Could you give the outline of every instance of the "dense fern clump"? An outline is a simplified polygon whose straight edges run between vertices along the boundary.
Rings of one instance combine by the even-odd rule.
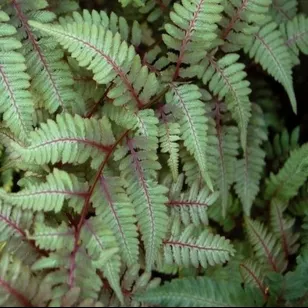
[[[293,69],[300,67],[301,58],[308,54],[308,19],[297,0],[99,0],[85,1],[69,0],[0,0],[0,307],[35,307],[172,306],[212,307],[239,306],[308,306],[308,144],[303,141],[301,127],[287,125],[285,110],[296,114],[299,110],[294,83]]]

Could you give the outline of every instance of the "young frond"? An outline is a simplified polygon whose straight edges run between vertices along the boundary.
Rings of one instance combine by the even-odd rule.
[[[16,36],[17,31],[15,27],[9,24],[10,18],[4,11],[0,10],[0,56],[1,60],[0,69],[0,113],[3,114],[3,119],[5,126],[10,128],[11,131],[23,141],[27,140],[29,133],[32,129],[32,115],[34,112],[34,106],[31,94],[29,90],[30,84],[30,77],[26,72],[26,61],[20,50],[22,45]]]
[[[183,85],[179,85],[172,83],[170,91],[166,95],[167,104],[172,104],[181,110],[180,126],[181,132],[181,138],[183,141],[185,146],[191,155],[193,155],[199,166],[203,179],[210,189],[213,190],[213,184],[208,172],[208,165],[206,153],[207,141],[207,132],[208,126],[207,124],[208,120],[205,111],[204,103],[201,100],[202,95],[197,86],[191,84]]]
[[[270,217],[271,229],[276,236],[279,240],[283,250],[286,259],[288,259],[290,255],[296,253],[299,247],[298,243],[297,243],[300,236],[301,235],[297,233],[293,233],[293,229],[295,222],[295,218],[285,216],[285,211],[288,205],[288,204],[274,198],[271,202],[270,213]]]
[[[254,36],[255,39],[245,46],[244,50],[255,62],[260,64],[264,70],[268,72],[274,79],[283,85],[289,97],[290,102],[294,112],[297,113],[297,103],[293,87],[292,66],[290,52],[287,46],[285,45],[282,34],[278,28],[278,24],[273,21],[271,21],[262,26],[261,29]]]
[[[236,171],[235,190],[242,203],[245,214],[249,217],[252,205],[260,189],[260,181],[262,176],[262,172],[265,165],[265,152],[262,147],[262,143],[267,139],[267,133],[262,112],[258,105],[252,105],[252,116],[248,128],[247,140],[243,155],[244,157],[237,161],[236,166]]]
[[[158,305],[168,307],[229,307],[254,306],[254,302],[242,288],[239,284],[232,284],[224,282],[218,282],[207,277],[188,277],[190,278],[175,279],[171,282],[166,283],[160,287],[152,289],[144,293],[138,294],[137,293],[136,298],[145,304]]]
[[[272,0],[260,0],[256,1],[246,0],[234,0],[232,1],[224,1],[224,11],[226,15],[221,20],[220,24],[223,28],[222,30],[221,37],[224,41],[223,50],[227,52],[233,52],[239,50],[245,46],[247,42],[253,40],[253,35],[257,33],[261,25],[265,23],[268,18],[268,13]]]
[[[294,150],[290,154],[290,156],[278,173],[276,174],[271,173],[269,177],[266,182],[265,198],[268,200],[275,198],[279,199],[286,202],[296,195],[300,187],[307,181],[308,171],[308,144],[306,143],[299,148]]]
[[[23,161],[28,163],[45,164],[50,163],[54,164],[58,162],[66,163],[81,164],[85,162],[90,158],[92,159],[92,165],[94,168],[101,162],[102,158],[115,141],[111,128],[111,124],[106,116],[98,120],[94,118],[88,119],[84,119],[77,115],[73,116],[67,113],[63,113],[56,116],[55,121],[50,119],[45,123],[41,123],[40,128],[30,133],[29,144],[28,148],[17,143],[11,144],[15,152],[21,157]]]
[[[80,181],[76,176],[57,169],[56,169],[46,177],[46,182],[40,183],[35,183],[27,188],[15,193],[7,193],[0,189],[0,199],[2,199],[6,202],[24,210],[41,211],[52,211],[57,212],[61,211],[63,205],[66,200],[68,201],[68,205],[73,208],[76,212],[80,212],[84,199],[87,195],[87,187],[86,183]]]
[[[50,287],[48,283],[39,276],[35,276],[31,271],[29,267],[24,265],[18,258],[6,253],[0,253],[0,307],[45,307],[51,296]]]
[[[212,234],[208,230],[204,230],[198,237],[194,236],[194,226],[191,225],[186,227],[182,233],[178,235],[173,235],[168,239],[164,241],[164,254],[165,262],[172,264],[174,263],[181,266],[188,267],[192,266],[197,267],[201,266],[204,268],[218,264],[222,264],[226,262],[234,255],[235,251],[230,241],[221,236]]]
[[[213,42],[217,37],[217,24],[220,20],[223,7],[221,4],[222,0],[213,0],[209,1],[201,0],[184,1],[184,0],[180,3],[174,3],[173,10],[170,14],[170,18],[173,23],[168,23],[164,26],[167,33],[163,35],[163,40],[169,49],[178,52],[178,56],[171,52],[169,54],[170,63],[176,63],[176,68],[173,76],[173,80],[182,75],[180,71],[182,64],[193,64],[197,63],[204,58],[206,51],[213,47]]]
[[[134,207],[123,188],[124,184],[122,178],[112,177],[114,178],[102,176],[99,183],[96,188],[92,198],[93,205],[97,216],[101,218],[104,223],[113,231],[119,245],[122,258],[128,266],[138,263],[138,258],[139,250],[138,243],[139,245],[136,223],[136,215]]]
[[[45,25],[31,20],[31,26],[55,38],[61,45],[65,49],[76,59],[81,67],[86,67],[94,72],[94,79],[100,84],[107,84],[113,81],[114,85],[108,93],[108,97],[113,100],[113,104],[117,106],[128,104],[141,107],[149,102],[152,96],[157,93],[158,85],[158,81],[154,73],[150,73],[147,67],[142,65],[140,57],[136,53],[133,45],[128,45],[121,37],[119,33],[114,34],[101,25],[98,25],[85,22],[77,23],[76,22],[63,25]]]
[[[273,233],[269,232],[267,228],[263,224],[258,221],[251,220],[250,218],[246,217],[245,220],[245,225],[249,240],[254,250],[256,258],[258,259],[260,263],[267,264],[273,271],[278,272],[282,272],[285,268],[286,264],[284,258],[281,246],[276,237]]]
[[[153,266],[155,259],[162,244],[163,239],[167,231],[167,226],[166,222],[168,218],[166,204],[168,200],[166,196],[167,191],[166,187],[157,183],[157,170],[162,168],[157,160],[156,147],[155,142],[153,152],[153,141],[145,144],[145,140],[152,141],[142,136],[136,136],[134,139],[126,138],[126,145],[118,149],[115,153],[115,157],[116,161],[120,161],[119,166],[121,173],[121,177],[125,180],[125,184],[129,197],[135,208],[138,223],[142,236],[146,252],[146,266],[148,270]]]

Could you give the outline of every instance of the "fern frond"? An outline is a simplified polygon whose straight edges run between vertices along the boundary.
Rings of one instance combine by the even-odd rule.
[[[100,185],[97,186],[91,200],[96,211],[96,215],[113,231],[119,245],[122,258],[128,266],[138,263],[138,256],[139,252],[138,241],[138,237],[136,225],[136,215],[135,210],[123,188],[123,181],[119,178],[113,177],[115,178],[106,177],[102,176],[100,180]]]
[[[67,63],[63,60],[64,54],[62,50],[54,41],[49,38],[39,36],[36,31],[33,31],[29,24],[29,18],[45,24],[55,21],[56,15],[52,12],[47,10],[48,5],[47,1],[40,1],[31,3],[19,0],[14,0],[9,3],[14,12],[12,22],[21,26],[19,29],[19,36],[22,37],[23,49],[23,54],[26,60],[27,71],[31,77],[32,81],[31,86],[35,92],[39,93],[39,95],[44,102],[44,106],[53,114],[59,107],[64,111],[71,110],[75,112],[74,104],[77,99],[77,94],[73,89],[73,82],[72,74]]]
[[[250,285],[258,288],[266,298],[266,286],[265,281],[266,269],[267,271],[266,266],[255,261],[250,259],[248,259],[241,263],[239,268],[243,282],[246,284],[244,285]]]
[[[297,13],[298,7],[298,1],[296,0],[272,0],[272,3],[270,11],[271,14],[276,23],[279,24],[286,22],[293,19]]]
[[[293,150],[290,154],[290,156],[278,173],[275,176],[272,172],[266,182],[265,198],[268,200],[275,198],[279,199],[286,202],[296,195],[300,187],[307,181],[308,171],[308,144],[303,144],[300,148]]]
[[[31,211],[26,210],[22,210],[18,208],[10,206],[0,201],[0,242],[5,241],[12,237],[25,238],[26,236],[25,230],[28,230],[32,224],[33,214]]]
[[[146,255],[146,266],[148,271],[153,265],[167,230],[166,222],[168,218],[166,204],[168,200],[166,196],[168,189],[164,186],[157,184],[157,170],[161,168],[157,158],[155,142],[153,147],[153,141],[145,144],[145,140],[152,141],[141,136],[137,136],[133,139],[127,138],[125,147],[119,148],[115,153],[115,159],[120,162],[119,168],[121,172],[121,176],[125,180],[128,194],[135,208],[138,223],[142,236],[143,241],[145,245]]]
[[[78,1],[74,0],[60,0],[62,1],[56,0],[49,0],[48,3],[49,4],[49,8],[52,12],[56,13],[57,16],[70,13],[79,9],[79,5]]]
[[[104,117],[98,120],[94,118],[88,119],[84,119],[77,115],[73,116],[67,113],[58,114],[55,121],[49,119],[46,123],[42,123],[39,128],[31,133],[28,147],[24,147],[17,143],[12,144],[16,153],[21,156],[23,161],[30,163],[45,164],[50,163],[54,164],[58,162],[66,163],[81,164],[92,158],[92,166],[95,168],[101,161],[102,157],[109,149],[115,141],[114,137],[111,130],[111,125],[108,119]]]
[[[0,198],[13,205],[24,210],[41,211],[49,211],[60,212],[65,201],[68,200],[68,204],[78,213],[82,207],[84,199],[87,195],[87,187],[86,183],[79,181],[77,177],[73,175],[57,169],[54,169],[54,171],[47,175],[45,183],[34,184],[28,188],[15,193],[6,193],[0,190]]]
[[[297,113],[297,103],[293,87],[292,70],[292,66],[289,49],[284,43],[282,33],[279,31],[277,23],[271,21],[261,27],[258,33],[254,35],[255,39],[245,46],[244,50],[255,62],[260,64],[264,70],[268,72],[274,79],[282,84],[288,94],[290,102],[294,112]]]
[[[271,170],[275,172],[279,171],[281,164],[285,163],[289,156],[291,152],[300,146],[299,140],[300,136],[300,127],[295,127],[292,132],[288,132],[286,128],[280,133],[275,135],[272,142],[267,142],[266,145],[267,159],[271,160]]]
[[[306,16],[302,14],[299,14],[292,19],[280,25],[280,31],[284,34],[285,40],[285,45],[290,49],[290,54],[295,56],[294,64],[300,63],[298,58],[300,52],[308,56],[308,20]]]
[[[1,63],[0,68],[0,113],[3,113],[3,119],[6,127],[9,127],[14,134],[19,137],[22,141],[26,141],[29,133],[32,129],[32,115],[34,112],[34,107],[31,94],[29,91],[30,83],[30,77],[26,72],[26,68],[25,59],[19,50],[22,46],[21,42],[16,37],[17,29],[9,24],[10,18],[4,11],[0,10],[0,39],[1,43],[0,52]]]
[[[70,250],[73,250],[74,242],[74,231],[67,226],[65,222],[62,222],[61,225],[55,226],[50,226],[42,220],[38,220],[34,225],[33,233],[28,235],[27,238],[31,240],[34,240],[36,244],[40,249],[52,251],[59,250],[60,248],[65,247]]]
[[[211,193],[207,187],[203,187],[202,189],[199,189],[199,182],[197,179],[190,187],[189,191],[178,194],[173,193],[171,198],[167,204],[171,208],[172,212],[178,212],[184,225],[188,225],[192,223],[196,226],[203,224],[208,225],[208,218],[207,209],[216,202],[219,196],[219,192]],[[182,192],[182,185],[179,185],[179,191]]]
[[[219,155],[219,174],[217,178],[217,181],[220,192],[222,213],[224,217],[226,216],[228,199],[230,186],[232,185],[235,179],[236,165],[236,157],[238,154],[239,144],[238,131],[237,127],[231,126],[224,122],[225,115],[223,114],[221,109],[223,108],[219,102],[216,102],[215,112],[216,132],[218,143],[217,147]]]
[[[249,0],[238,0],[234,1],[224,1],[224,11],[227,16],[223,16],[220,24],[223,28],[221,38],[225,41],[223,47],[222,47],[225,52],[233,52],[239,50],[245,46],[247,42],[253,40],[253,35],[257,33],[261,25],[265,23],[268,18],[268,14],[270,6],[273,0],[260,0],[256,2]]]
[[[240,198],[242,203],[245,214],[249,217],[252,205],[260,189],[260,182],[263,169],[265,165],[265,152],[262,148],[262,144],[267,138],[267,134],[261,109],[257,105],[253,105],[252,115],[248,129],[247,140],[246,145],[248,146],[244,149],[243,158],[237,161],[236,166],[236,180],[235,189],[237,194]]]
[[[166,14],[169,10],[169,6],[171,2],[171,0],[145,0],[145,2],[144,6],[139,9],[139,12],[147,16],[146,19],[149,23],[153,23],[162,17],[165,12]]]
[[[128,104],[132,104],[139,107],[139,108],[148,103],[153,95],[157,94],[158,85],[158,81],[154,73],[150,73],[146,66],[142,66],[140,57],[136,53],[132,45],[128,46],[126,42],[122,40],[119,33],[113,34],[110,30],[106,30],[103,26],[85,22],[68,24],[64,26],[56,25],[45,25],[31,20],[31,25],[38,30],[54,37],[78,62],[81,67],[86,67],[94,72],[94,79],[100,84],[114,83],[114,87],[109,91],[108,96],[113,102],[117,106]]]
[[[213,190],[213,184],[208,172],[208,166],[206,154],[208,121],[207,117],[206,117],[204,105],[201,100],[201,94],[198,87],[195,85],[179,85],[172,83],[170,91],[166,95],[167,104],[174,104],[183,112],[180,120],[181,132],[181,137],[187,150],[193,155],[199,166],[203,179],[210,189]]]
[[[295,221],[295,218],[287,217],[284,216],[284,213],[288,205],[288,204],[280,201],[274,198],[271,202],[270,215],[271,213],[270,219],[271,225],[271,229],[276,236],[279,240],[283,250],[286,260],[291,255],[297,252],[299,246],[297,242],[300,236],[298,233],[294,234],[293,229]]]
[[[31,268],[34,273],[44,270],[48,270],[49,272],[45,279],[51,288],[50,305],[57,307],[61,306],[61,300],[64,294],[66,294],[71,288],[80,287],[82,291],[81,294],[81,299],[90,298],[96,299],[102,283],[96,272],[96,270],[87,254],[85,252],[83,247],[75,251],[72,255],[71,252],[64,249],[58,252],[52,252],[46,257],[42,257],[35,262]]]
[[[211,48],[213,42],[217,37],[218,22],[220,21],[223,8],[221,4],[221,0],[213,0],[209,2],[202,0],[193,0],[189,2],[185,1],[181,1],[181,4],[175,3],[173,7],[173,11],[170,14],[170,18],[174,24],[168,23],[165,26],[167,34],[163,34],[163,40],[169,49],[177,51],[179,54],[170,53],[169,56],[170,62],[176,63],[176,67],[173,76],[173,80],[182,75],[180,71],[182,64],[195,64],[205,57],[205,52]]]
[[[171,236],[170,238],[164,241],[164,255],[166,263],[175,263],[181,266],[188,267],[192,266],[197,267],[201,266],[204,268],[218,264],[222,264],[229,260],[231,256],[233,256],[235,252],[233,246],[230,241],[218,235],[215,235],[206,230],[201,233],[198,237],[194,237],[194,226],[190,225],[179,235]]]
[[[32,274],[28,266],[26,266],[18,259],[8,254],[0,253],[0,305],[3,307],[29,307],[40,306],[45,307],[51,296],[49,284],[43,280],[41,276],[36,276]]]
[[[251,93],[250,82],[246,80],[247,74],[244,70],[245,66],[244,64],[238,62],[240,55],[231,53],[226,55],[217,61],[212,55],[209,55],[197,65],[186,69],[185,75],[188,77],[193,77],[196,73],[206,86],[208,84],[209,89],[214,96],[217,96],[217,100],[225,100],[226,105],[232,116],[237,123],[240,130],[242,147],[245,148],[245,144],[247,132],[247,127],[251,113],[251,104],[249,98],[249,94]]]
[[[85,243],[85,245],[93,266],[98,270],[102,270],[104,275],[120,301],[123,302],[123,297],[120,285],[120,277],[121,261],[120,256],[118,253],[119,247],[118,249],[117,241],[113,233],[104,225],[99,217],[95,217],[87,221],[86,222],[82,230],[81,237],[81,241]],[[86,296],[92,298],[92,297],[88,295]],[[78,248],[78,242],[77,244],[77,250]]]
[[[64,26],[67,24],[76,22],[77,23],[81,23],[86,22],[90,24],[94,24],[98,26],[102,26],[105,28],[110,30],[114,35],[118,32],[121,36],[122,40],[131,43],[135,46],[139,46],[141,42],[141,37],[140,33],[141,31],[139,23],[135,20],[131,28],[130,26],[125,18],[117,15],[113,12],[110,13],[110,15],[103,11],[98,11],[94,10],[90,11],[85,9],[81,11],[83,12],[74,11],[70,17],[70,15],[63,17],[59,19],[60,24]]]
[[[257,221],[252,220],[246,216],[245,221],[245,225],[249,240],[254,250],[256,258],[262,263],[268,264],[274,272],[279,272],[284,270],[286,266],[281,246],[276,237],[273,233],[269,232],[267,228],[261,223]]]
[[[254,306],[253,300],[245,292],[240,285],[231,284],[224,282],[217,282],[207,277],[199,277],[195,278],[191,278],[175,279],[171,282],[167,282],[162,286],[141,294],[137,294],[136,298],[145,304],[160,305],[168,307],[217,307],[250,306]]]
[[[170,113],[171,109],[169,105],[165,105],[160,108],[159,113],[160,117],[161,117],[160,121],[159,130],[158,134],[162,153],[168,153],[169,156],[168,161],[168,165],[171,171],[174,181],[176,181],[179,175],[179,144],[177,143],[180,139],[180,132],[181,134],[180,124],[173,120]]]

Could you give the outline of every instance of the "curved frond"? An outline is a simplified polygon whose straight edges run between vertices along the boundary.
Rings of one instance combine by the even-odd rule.
[[[222,16],[223,7],[221,4],[222,0],[213,0],[209,1],[203,0],[193,0],[188,2],[184,0],[179,3],[174,3],[173,10],[170,14],[170,18],[173,24],[167,23],[165,27],[167,34],[163,34],[163,40],[169,49],[177,51],[178,55],[170,52],[169,57],[170,61],[176,63],[176,68],[173,77],[173,81],[181,74],[180,69],[183,64],[195,64],[205,57],[205,52],[211,48],[217,36],[218,23]]]
[[[92,166],[95,168],[101,161],[103,156],[110,148],[115,141],[109,120],[105,117],[98,120],[94,118],[88,119],[84,119],[77,115],[73,116],[67,113],[57,115],[55,121],[50,119],[45,123],[41,123],[40,128],[32,132],[29,139],[29,147],[24,147],[17,143],[12,144],[16,153],[21,157],[24,162],[40,164],[45,164],[50,163],[54,164],[58,162],[66,163],[81,164],[92,158]]]
[[[164,241],[164,252],[165,262],[172,264],[173,262],[181,266],[188,267],[193,266],[198,268],[200,264],[204,268],[218,264],[222,264],[229,260],[231,256],[234,256],[235,251],[230,241],[218,235],[215,235],[206,230],[200,233],[198,237],[194,237],[194,226],[190,225],[179,235],[175,235]]]
[[[267,179],[266,184],[265,196],[267,200],[274,198],[276,198],[286,202],[296,195],[300,187],[307,181],[308,173],[308,144],[306,143],[299,148],[292,151],[288,159],[278,173],[276,174],[271,173],[269,178]]]
[[[262,143],[268,138],[262,111],[257,105],[253,105],[252,115],[248,129],[247,140],[243,155],[244,157],[236,162],[236,172],[235,189],[237,194],[240,198],[242,203],[245,214],[249,216],[252,205],[260,189],[260,181],[262,176],[262,172],[265,165],[265,152],[262,147]]]
[[[287,260],[289,257],[289,255],[296,253],[299,247],[297,242],[300,236],[301,235],[297,233],[293,233],[293,229],[295,222],[295,218],[287,217],[284,213],[288,205],[288,204],[280,201],[274,198],[271,202],[270,212],[271,216],[270,215],[271,221],[270,219],[271,225],[271,229],[276,236],[279,240],[286,258]]]
[[[199,78],[202,79],[203,83],[208,86],[213,95],[217,96],[218,100],[225,100],[226,105],[232,116],[239,126],[242,146],[245,149],[245,144],[249,119],[251,115],[251,104],[249,98],[251,92],[250,83],[246,78],[248,74],[244,71],[245,65],[237,61],[241,57],[237,54],[229,53],[217,61],[212,55],[209,55],[196,66],[192,66],[186,70],[187,76],[194,75],[196,71]]]
[[[119,33],[114,34],[102,26],[85,22],[62,25],[45,25],[31,20],[31,25],[38,30],[54,37],[78,62],[81,67],[86,67],[94,72],[94,79],[100,84],[107,84],[113,81],[114,85],[108,93],[108,97],[113,100],[113,104],[119,106],[131,103],[139,108],[148,103],[152,96],[157,93],[158,85],[158,81],[154,73],[150,73],[147,67],[142,65],[140,57],[135,52],[134,46],[128,44],[122,40]]]
[[[123,188],[124,184],[121,178],[113,177],[115,178],[106,177],[102,176],[100,180],[100,185],[97,186],[92,198],[93,205],[96,210],[96,214],[113,232],[119,245],[122,258],[128,266],[138,263],[138,258],[139,250],[138,243],[139,245],[136,223],[136,215],[134,207]]]
[[[157,183],[157,171],[161,166],[157,160],[156,147],[152,148],[150,142],[146,143],[147,138],[141,136],[137,136],[133,139],[127,138],[125,147],[120,148],[116,153],[115,159],[120,161],[119,169],[124,180],[125,180],[128,194],[135,208],[138,223],[142,236],[145,247],[146,255],[146,264],[147,270],[150,270],[154,263],[158,253],[158,251],[162,244],[163,239],[167,231],[167,226],[165,222],[168,220],[166,204],[168,200],[166,196],[167,191],[166,187]]]
[[[174,279],[171,283],[166,283],[162,286],[141,294],[136,295],[137,299],[146,304],[159,305],[167,307],[229,307],[254,306],[253,300],[246,294],[240,285],[223,282],[217,282],[207,277],[199,277],[193,278]]]
[[[273,233],[269,232],[267,228],[261,223],[257,221],[252,220],[246,216],[245,221],[245,225],[249,240],[254,250],[256,258],[261,262],[269,265],[274,272],[280,272],[284,270],[286,265],[283,254],[281,246],[278,241],[276,237]]]
[[[255,39],[245,46],[245,52],[258,63],[262,66],[262,68],[270,74],[274,79],[282,84],[288,94],[290,102],[294,112],[297,113],[297,104],[293,86],[292,69],[291,56],[288,47],[284,43],[282,33],[279,31],[277,23],[271,21],[261,27],[258,33],[254,35]]]
[[[181,137],[187,150],[193,155],[199,166],[203,179],[212,191],[213,189],[213,184],[208,172],[208,165],[206,156],[208,120],[205,113],[204,103],[200,100],[202,96],[201,93],[196,85],[189,84],[185,85],[179,85],[172,83],[171,85],[171,89],[166,95],[167,104],[175,104],[179,110],[180,109],[182,113],[180,121],[181,131]]]
[[[16,28],[9,24],[10,18],[6,13],[0,10],[0,56],[1,60],[0,67],[0,111],[3,115],[3,119],[6,127],[9,127],[14,134],[23,141],[27,140],[29,133],[32,129],[32,115],[34,112],[34,106],[31,94],[29,90],[30,84],[30,77],[26,72],[26,61],[20,50],[22,45],[16,36],[17,31]]]
[[[27,188],[15,193],[7,193],[0,189],[0,198],[13,205],[17,206],[23,210],[42,211],[49,211],[60,212],[65,201],[68,200],[68,204],[76,211],[79,212],[82,207],[84,199],[87,195],[87,187],[86,183],[80,182],[76,176],[54,168],[54,171],[46,176],[46,183],[35,183]]]
[[[29,266],[26,266],[18,259],[9,254],[1,253],[0,256],[0,305],[3,307],[31,307],[40,306],[45,307],[51,296],[50,288],[48,283],[42,279],[43,277],[34,275],[30,270]]]
[[[221,37],[224,41],[223,50],[226,52],[233,52],[238,50],[244,47],[247,43],[249,41],[253,40],[253,35],[257,33],[261,25],[265,23],[268,18],[268,14],[271,3],[272,5],[272,0],[260,0],[256,1],[248,0],[237,0],[233,1],[224,1],[224,11],[227,16],[223,16],[220,24],[223,28],[222,30]]]
[[[272,3],[270,11],[271,14],[276,23],[280,24],[288,21],[293,19],[292,18],[297,14],[298,6],[298,1],[296,0],[272,0]]]

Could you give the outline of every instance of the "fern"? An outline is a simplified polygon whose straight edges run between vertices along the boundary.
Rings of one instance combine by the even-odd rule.
[[[3,117],[6,126],[10,128],[15,135],[19,136],[21,140],[26,141],[32,128],[32,114],[34,111],[34,107],[30,91],[29,92],[30,82],[30,77],[26,72],[25,58],[19,51],[22,45],[16,36],[16,30],[12,25],[8,24],[10,18],[4,11],[0,11],[0,37],[2,42],[1,47],[1,59],[0,74],[1,78],[0,89],[1,98],[0,103],[0,112],[3,113]]]
[[[277,29],[278,25],[273,21],[271,21],[261,27],[260,31],[255,35],[255,39],[245,46],[245,52],[258,63],[272,76],[283,85],[289,97],[290,102],[294,112],[296,113],[297,109],[297,104],[293,88],[292,71],[292,64],[290,58],[290,53],[287,47],[284,43],[281,32]]]
[[[225,306],[282,307],[307,306],[307,193],[308,157],[301,92],[306,53],[306,16],[303,2],[294,0],[121,0],[115,1],[37,0],[3,0],[0,9],[0,306],[45,307],[79,307],[200,306]]]
[[[213,266],[216,264],[225,263],[230,257],[234,255],[234,250],[229,241],[217,235],[214,235],[206,231],[202,232],[197,238],[193,238],[193,232],[194,230],[192,226],[188,226],[180,235],[171,236],[168,240],[164,241],[164,254],[166,262],[169,263],[172,259],[178,265],[182,265],[186,267],[192,265],[197,268],[200,265],[205,268],[209,265]]]
[[[176,67],[173,76],[173,80],[182,75],[180,71],[182,64],[188,63],[193,64],[204,58],[204,53],[212,47],[212,43],[217,37],[216,31],[218,27],[217,24],[221,18],[220,14],[224,8],[221,5],[221,0],[215,0],[208,3],[203,0],[194,0],[191,2],[182,1],[182,5],[178,3],[174,4],[173,10],[170,14],[170,18],[174,24],[167,23],[165,27],[167,34],[163,34],[163,39],[169,49],[177,51],[179,55],[175,55],[172,51],[169,55],[170,61],[176,63]]]
[[[57,212],[61,211],[63,205],[66,200],[69,200],[68,205],[72,207],[75,211],[79,211],[87,194],[85,183],[80,182],[76,177],[58,169],[54,169],[53,173],[49,174],[46,178],[46,183],[34,184],[27,188],[17,193],[5,193],[4,191],[0,191],[0,196],[5,200],[11,204],[19,207],[23,209],[27,209],[35,211],[53,211]]]
[[[249,42],[253,39],[253,35],[257,33],[260,26],[266,22],[268,16],[267,15],[272,0],[263,0],[256,2],[248,0],[241,1],[241,0],[236,1],[231,1],[229,2],[225,1],[225,11],[227,16],[222,19],[220,23],[222,25],[223,29],[221,36],[225,42],[223,48],[224,50],[229,51],[235,51],[245,46]]]
[[[292,151],[288,159],[280,170],[277,175],[271,174],[267,182],[266,192],[265,195],[267,199],[276,198],[287,201],[296,195],[298,189],[306,182],[307,178],[307,162],[308,164],[307,155],[308,149],[307,144],[299,148]]]
[[[26,162],[31,163],[42,164],[62,162],[63,163],[71,163],[75,162],[81,164],[92,158],[92,165],[95,166],[100,162],[102,153],[106,153],[115,141],[113,135],[110,130],[112,126],[106,117],[99,120],[93,119],[84,119],[77,115],[74,116],[64,113],[57,116],[55,121],[49,119],[46,123],[42,123],[40,128],[32,132],[30,136],[30,143],[28,147],[21,146],[18,142],[11,144],[16,154]],[[109,134],[104,132],[109,131]],[[50,134],[51,129],[53,133]]]
[[[200,101],[201,95],[197,86],[191,85],[183,85],[183,86],[172,84],[171,91],[166,94],[166,99],[168,104],[175,104],[182,111],[181,124],[181,138],[184,142],[184,144],[187,149],[195,158],[198,163],[202,176],[204,180],[211,190],[213,190],[213,185],[208,172],[206,152],[207,139],[205,133],[207,129],[207,119],[205,115],[205,111],[201,99]]]
[[[247,147],[243,155],[244,157],[237,161],[236,170],[236,181],[235,188],[237,193],[241,200],[245,214],[249,216],[252,205],[259,190],[259,185],[264,165],[264,161],[265,153],[262,148],[262,142],[267,139],[265,128],[265,124],[263,120],[261,110],[254,104],[252,117],[248,131]]]
[[[283,259],[282,248],[279,244],[275,236],[270,232],[267,229],[262,223],[246,218],[245,223],[249,240],[254,250],[256,256],[262,263],[266,263],[270,266],[272,270],[276,272],[283,271],[285,267],[285,263]]]
[[[194,307],[211,307],[234,306],[239,306],[252,304],[252,302],[238,284],[236,287],[225,283],[219,283],[208,278],[202,277],[196,278],[187,278],[175,280],[170,283],[166,283],[164,286],[151,290],[144,294],[137,295],[137,298],[143,302],[153,304],[163,305],[167,307],[179,306],[180,307],[185,307],[189,306]],[[233,294],[237,294],[236,298]]]

